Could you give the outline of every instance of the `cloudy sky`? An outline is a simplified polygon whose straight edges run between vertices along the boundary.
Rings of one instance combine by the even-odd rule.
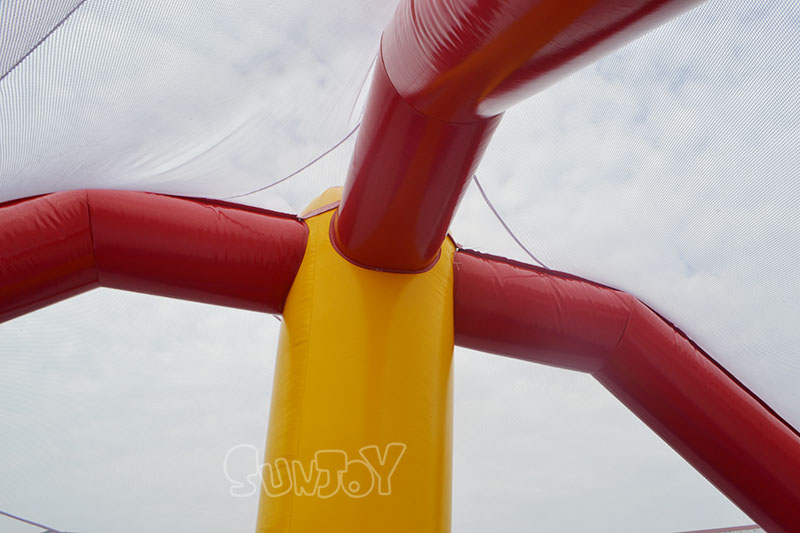
[[[792,423],[800,427],[800,331],[799,187],[798,182],[800,10],[788,1],[762,3],[712,1],[508,112],[480,169],[481,182],[513,230],[548,265],[629,290],[675,322]],[[348,2],[324,8],[312,1],[137,2],[87,0],[64,25],[0,82],[0,200],[71,188],[112,187],[216,197],[249,192],[292,172],[341,138],[358,122],[358,101],[392,2]],[[0,508],[67,531],[253,531],[257,498],[234,498],[222,464],[229,449],[245,443],[263,449],[279,321],[271,316],[101,289],[0,325]],[[460,532],[513,531],[674,531],[746,524],[751,521],[587,375],[456,349],[453,531]],[[345,143],[320,163],[280,186],[242,201],[294,213],[327,186],[342,183],[352,143]],[[472,187],[453,225],[454,238],[464,245],[526,260]],[[0,3],[3,26],[31,19],[16,1]],[[236,455],[229,472],[247,472],[250,456]],[[78,3],[52,1],[51,21]],[[15,64],[14,50],[1,45],[0,68]],[[35,531],[0,518],[0,531]]]

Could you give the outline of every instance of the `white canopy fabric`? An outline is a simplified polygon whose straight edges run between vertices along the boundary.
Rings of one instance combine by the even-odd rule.
[[[314,158],[351,129],[359,119],[356,105],[376,53],[381,32],[393,10],[393,3],[364,1],[321,5],[311,1],[175,2],[87,1],[80,5],[67,19],[2,79],[0,196],[3,200],[72,188],[120,188],[209,197],[221,197],[246,192],[287,174]],[[50,28],[29,22],[45,14],[50,23],[69,13],[71,5],[49,7],[49,2],[3,2],[3,42],[19,43],[18,34],[31,32],[25,43],[37,43]],[[12,64],[23,53],[10,46],[0,65]]]
[[[712,0],[507,112],[477,174],[502,219],[529,250],[549,266],[630,291],[673,322],[797,429],[800,425],[800,57],[800,4],[786,0],[764,3]],[[307,0],[159,2],[13,0],[0,2],[0,201],[75,188],[131,189],[235,201],[295,213],[324,189],[344,181],[373,59],[395,3],[391,0],[320,3]],[[0,326],[0,464],[9,465],[0,483],[0,508],[55,526],[77,531],[247,530],[255,521],[255,497],[233,498],[223,465],[227,452],[241,444],[263,447],[277,321],[261,315],[103,290],[85,295]],[[524,529],[623,531],[698,529],[749,521],[589,377],[461,350],[457,354],[453,531],[519,530]],[[463,201],[451,231],[461,245],[532,262],[504,231],[473,184]],[[234,471],[248,472],[251,458],[245,452],[229,459]],[[323,154],[327,155],[284,182],[277,183]]]

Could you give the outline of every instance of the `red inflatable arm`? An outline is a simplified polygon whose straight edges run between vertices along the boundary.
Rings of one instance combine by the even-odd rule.
[[[454,319],[456,345],[590,373],[694,467],[768,532],[800,532],[800,435],[670,323],[632,296],[576,277],[479,253],[459,251],[455,259]]]
[[[512,105],[577,70],[658,25],[698,4],[699,0],[402,0],[383,36],[381,50],[340,207],[335,220],[335,238],[339,249],[354,262],[375,268],[408,271],[424,269],[434,261],[468,179],[472,176],[502,113]]]
[[[62,192],[0,205],[0,321],[7,320],[98,286],[109,287],[271,313],[280,312],[303,255],[307,236],[306,226],[294,217],[225,203],[136,192],[91,190]]]

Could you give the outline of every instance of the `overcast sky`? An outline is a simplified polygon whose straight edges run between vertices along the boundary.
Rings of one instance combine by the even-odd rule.
[[[676,323],[796,425],[800,425],[799,247],[798,180],[800,14],[791,1],[762,3],[713,1],[508,112],[480,169],[481,181],[512,227],[547,264],[632,291]],[[253,190],[294,170],[342,137],[358,120],[354,107],[391,7],[377,2],[348,2],[328,8],[309,1],[241,2],[125,2],[88,0],[49,40],[0,83],[0,200],[67,188],[115,187],[220,197]],[[229,449],[245,443],[263,449],[279,321],[271,316],[100,289],[0,326],[0,508],[70,532],[253,531],[257,498],[232,498],[222,464]],[[457,532],[516,531],[674,531],[747,524],[750,520],[587,375],[456,349],[453,530]],[[327,186],[342,183],[352,143],[346,143],[327,158],[283,186],[243,200],[294,213]],[[452,228],[457,242],[525,260],[471,187]],[[0,518],[0,532],[36,531]],[[247,456],[236,455],[233,472],[247,471]]]

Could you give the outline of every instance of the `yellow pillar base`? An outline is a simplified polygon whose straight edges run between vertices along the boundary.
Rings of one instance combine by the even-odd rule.
[[[430,271],[418,274],[383,273],[356,267],[338,254],[328,240],[332,209],[308,219],[309,239],[303,262],[286,303],[280,336],[258,515],[258,533],[275,532],[400,532],[404,533],[445,532],[450,530],[451,484],[453,320],[452,297],[454,244],[448,240],[443,246],[440,259]],[[330,201],[330,191],[322,197]]]

